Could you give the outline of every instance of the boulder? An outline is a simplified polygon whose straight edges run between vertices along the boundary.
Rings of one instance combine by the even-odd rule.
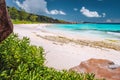
[[[101,78],[99,79],[103,78],[107,80],[120,80],[120,65],[117,65],[115,64],[111,61],[103,59],[92,59],[94,58],[90,59],[86,61],[81,62],[80,65],[77,66],[70,69],[70,70],[75,71],[81,73],[94,73],[96,78]]]
[[[12,34],[13,29],[13,25],[12,24],[9,16],[8,15],[7,9],[6,6],[5,0],[0,0],[0,42],[6,38],[11,32]]]

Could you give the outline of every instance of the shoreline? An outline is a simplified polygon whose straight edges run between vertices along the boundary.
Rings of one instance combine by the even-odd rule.
[[[29,37],[32,45],[42,46],[44,48],[45,52],[45,56],[46,60],[45,65],[49,67],[52,67],[59,70],[65,69],[69,70],[68,69],[77,65],[81,62],[85,60],[87,60],[91,58],[103,59],[107,59],[112,61],[116,64],[119,64],[120,66],[120,51],[118,43],[120,44],[120,41],[110,40],[97,40],[96,38],[92,40],[91,39],[82,37],[82,39],[73,36],[72,38],[70,35],[59,34],[51,31],[50,31],[45,28],[46,26],[53,25],[51,24],[15,24],[14,27],[14,33],[18,33],[18,34],[20,38],[24,36]]]

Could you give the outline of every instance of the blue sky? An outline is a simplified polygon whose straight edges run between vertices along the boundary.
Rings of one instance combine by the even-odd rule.
[[[70,21],[79,22],[83,21],[94,22],[120,22],[120,0],[6,0],[8,6],[13,6],[17,8],[21,8],[28,12],[37,14],[44,15],[59,19]]]

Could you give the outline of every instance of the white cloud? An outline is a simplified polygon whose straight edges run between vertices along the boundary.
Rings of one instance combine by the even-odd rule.
[[[78,9],[76,8],[72,9],[75,11],[78,11]]]
[[[62,11],[59,11],[60,14],[65,15],[66,15],[66,13]]]
[[[113,21],[111,19],[107,19],[107,20],[105,21],[109,23]]]
[[[44,0],[24,0],[23,3],[21,3],[17,0],[15,1],[18,6],[26,11],[31,13],[44,14],[48,14],[55,15],[59,14],[60,15],[66,15],[66,13],[62,11],[57,10],[53,10],[49,11],[47,8],[47,2]],[[57,14],[56,14],[56,13],[57,13]]]
[[[18,0],[15,1],[18,6],[22,8],[23,8],[23,7]]]
[[[106,15],[106,13],[102,13],[103,17],[107,16]]]
[[[101,17],[101,15],[99,15],[97,11],[91,11],[87,9],[84,7],[82,7],[80,11],[84,16],[89,17]]]
[[[54,10],[52,10],[48,13],[54,15],[60,14],[63,15],[66,15],[66,13],[62,11]]]
[[[47,8],[47,2],[43,0],[26,0],[22,2],[24,3],[21,3],[17,0],[16,0],[16,4],[21,8],[28,12],[35,13],[48,13],[49,12]]]

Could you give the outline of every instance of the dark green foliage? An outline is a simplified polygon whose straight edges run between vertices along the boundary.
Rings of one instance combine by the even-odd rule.
[[[20,20],[26,21],[29,20],[28,17],[30,15],[23,10],[22,10],[20,11],[19,12]]]
[[[50,17],[39,15],[34,14],[25,12],[24,10],[18,10],[14,7],[7,7],[8,9],[8,13],[9,11],[10,17],[14,20],[27,21],[36,22],[49,23],[70,23],[62,20],[60,20],[54,19]]]
[[[0,80],[97,80],[95,79],[94,78],[94,74],[80,74],[73,72],[69,72],[64,70],[62,71],[56,71],[55,69],[44,66],[44,60],[43,48],[34,46],[29,44],[29,39],[25,37],[22,39],[20,39],[17,37],[18,36],[13,34],[4,41],[0,44]]]
[[[38,16],[34,15],[31,15],[30,18],[31,21],[35,22],[37,20]]]
[[[10,7],[12,8],[8,8],[8,11],[11,16],[11,18],[17,20],[15,19],[20,19],[20,16],[18,10],[14,7]]]

